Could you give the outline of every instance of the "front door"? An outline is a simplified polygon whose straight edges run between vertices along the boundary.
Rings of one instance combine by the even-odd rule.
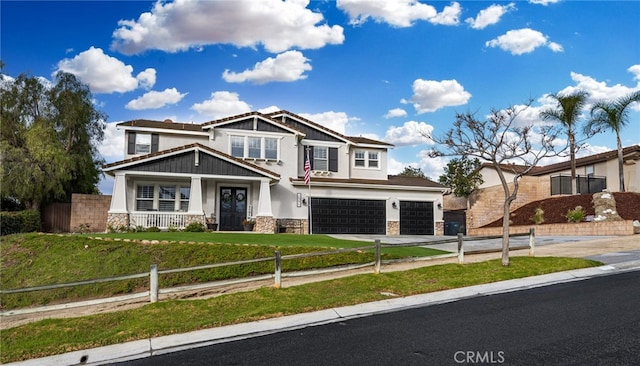
[[[219,229],[221,231],[239,231],[243,230],[243,226],[242,222],[247,216],[247,188],[225,187],[220,188],[220,206]]]

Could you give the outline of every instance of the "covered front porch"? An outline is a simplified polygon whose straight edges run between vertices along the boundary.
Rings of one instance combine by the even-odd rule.
[[[251,164],[220,155],[210,149],[200,146],[196,146],[191,149],[167,156],[160,155],[132,159],[106,166],[105,172],[114,176],[114,186],[110,208],[108,212],[107,225],[108,230],[120,231],[130,228],[142,229],[155,228],[162,230],[180,230],[195,222],[220,231],[237,231],[244,230],[244,222],[254,222],[254,231],[274,233],[276,229],[276,221],[272,212],[271,193],[271,186],[279,181],[279,175],[262,169],[254,168]]]

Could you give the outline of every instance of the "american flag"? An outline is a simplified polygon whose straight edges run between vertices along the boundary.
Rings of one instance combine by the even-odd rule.
[[[310,184],[310,173],[311,169],[308,151],[307,153],[304,166],[304,183],[308,185]]]

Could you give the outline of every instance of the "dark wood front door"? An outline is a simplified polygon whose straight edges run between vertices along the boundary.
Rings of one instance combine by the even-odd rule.
[[[247,188],[225,187],[220,188],[220,206],[219,229],[221,231],[239,231],[243,230],[243,226],[242,222],[247,216]]]

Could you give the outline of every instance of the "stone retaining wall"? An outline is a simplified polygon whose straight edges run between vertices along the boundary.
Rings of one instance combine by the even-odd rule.
[[[534,227],[536,236],[609,236],[632,235],[634,234],[633,220],[624,220],[622,221],[591,222],[539,225],[515,226],[510,226],[509,230],[511,234],[524,233],[528,233],[530,228]],[[502,227],[493,227],[491,228],[468,228],[468,236],[487,236],[502,235]]]

